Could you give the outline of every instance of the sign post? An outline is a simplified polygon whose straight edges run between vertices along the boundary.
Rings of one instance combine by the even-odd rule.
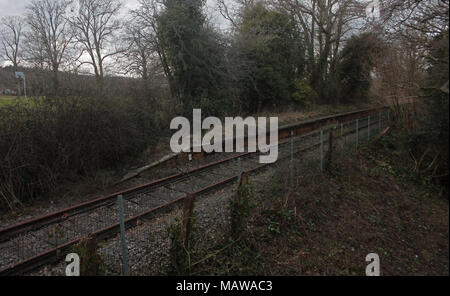
[[[15,72],[15,77],[19,79],[23,79],[24,87],[24,96],[27,97],[26,90],[26,80],[25,76],[23,72]]]

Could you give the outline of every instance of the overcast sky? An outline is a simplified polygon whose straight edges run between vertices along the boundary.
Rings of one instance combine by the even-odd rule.
[[[25,7],[33,0],[0,0],[0,18],[6,16],[25,16]],[[207,14],[212,18],[211,21],[212,23],[222,29],[226,29],[227,25],[225,20],[220,14],[217,10],[216,5],[216,0],[207,0],[206,7]],[[137,0],[120,0],[125,5],[122,9],[122,13],[126,14],[128,10],[137,8],[139,4]],[[0,66],[4,66],[7,62],[0,61]]]
[[[25,8],[27,4],[31,2],[31,0],[0,0],[0,17],[12,15],[24,15]],[[216,0],[207,0],[207,6],[208,14],[212,16],[215,20],[219,22],[220,25],[223,25],[224,21],[220,15],[215,8]],[[138,0],[121,0],[122,3],[124,3],[125,9],[122,11],[125,12],[129,9],[137,8],[138,4]]]
[[[26,6],[32,0],[0,0],[0,17],[11,15],[22,15],[24,14],[24,10]],[[138,2],[137,0],[122,0],[122,4],[123,2],[127,8],[135,8]]]
[[[0,0],[0,17],[6,16],[9,15],[18,15],[22,14],[23,11],[25,6],[29,1],[30,0]]]

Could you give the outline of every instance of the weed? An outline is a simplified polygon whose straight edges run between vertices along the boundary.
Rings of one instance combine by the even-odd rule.
[[[238,188],[234,199],[233,197],[230,201],[231,224],[232,236],[233,238],[237,238],[245,229],[250,215],[252,211],[256,205],[253,186],[250,182],[247,184],[241,184]]]
[[[181,231],[181,222],[179,218],[173,223],[169,225],[168,230],[168,234],[171,241],[171,245],[169,253],[170,259],[170,263],[166,270],[167,274],[172,275],[182,275],[189,274],[191,269],[191,259],[195,254],[196,251],[194,247],[196,232],[197,234],[197,229],[195,227],[195,222],[196,218],[194,213],[189,221],[190,233],[187,242],[183,242]]]
[[[98,245],[95,237],[90,236],[80,241],[80,243],[72,248],[74,253],[78,254],[80,258],[80,274],[83,276],[94,276],[105,275],[106,271],[105,258],[97,252]]]

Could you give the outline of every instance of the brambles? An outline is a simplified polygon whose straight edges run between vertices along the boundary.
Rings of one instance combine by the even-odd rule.
[[[95,170],[117,166],[125,157],[136,155],[155,142],[158,136],[150,106],[131,100],[67,97],[63,98],[38,98],[0,109],[0,204],[2,209],[14,209],[39,197],[45,196],[62,181],[88,175]]]
[[[192,194],[188,194],[184,201],[182,212],[181,220],[169,225],[168,232],[171,241],[170,256],[170,265],[167,273],[180,275],[190,272],[191,264],[191,257],[193,252],[195,252],[193,246],[195,234],[195,230],[194,226],[195,222],[194,207],[194,202],[195,196]]]
[[[255,201],[253,189],[253,185],[248,182],[248,174],[244,172],[241,176],[240,184],[234,196],[230,201],[231,223],[231,235],[233,240],[237,240],[241,234],[245,231],[248,220],[252,210],[256,206]]]
[[[169,225],[168,232],[171,241],[171,245],[169,253],[170,257],[170,264],[168,267],[168,274],[184,274],[188,270],[189,262],[187,255],[187,251],[184,247],[181,241],[180,230],[178,223]]]
[[[80,276],[94,276],[105,275],[106,271],[106,268],[103,257],[97,253],[97,241],[95,235],[89,235],[80,241],[79,244],[73,247],[73,252],[78,254],[80,258]]]

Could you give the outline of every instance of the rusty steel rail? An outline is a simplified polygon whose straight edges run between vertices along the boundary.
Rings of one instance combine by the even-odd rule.
[[[200,166],[186,173],[178,173],[131,188],[114,193],[106,196],[102,196],[86,202],[70,207],[42,216],[13,225],[0,230],[0,243],[21,231],[33,230],[49,223],[55,223],[80,212],[80,211],[92,209],[105,203],[114,200],[117,195],[121,194],[125,195],[141,189],[163,184],[204,169],[247,155],[254,152],[244,152],[242,154]],[[318,119],[305,121],[284,126],[279,128],[279,141],[289,138],[292,132],[294,136],[303,135],[320,127],[329,125],[335,123],[339,123],[370,115],[388,109],[388,107],[380,107],[382,108],[367,109],[329,116],[323,117]],[[247,145],[247,139],[245,138],[245,145]],[[199,154],[204,155],[201,151]]]
[[[380,106],[382,107],[364,109],[348,112],[320,117],[316,119],[307,120],[286,125],[279,127],[279,131],[278,136],[280,141],[290,136],[291,131],[294,132],[294,136],[303,135],[320,127],[336,123],[341,123],[385,111],[391,108],[387,106]],[[167,160],[151,168],[156,169],[164,165],[175,166],[189,161],[189,155],[191,155],[193,159],[198,159],[216,152],[207,153],[203,151],[199,152],[180,153],[174,157]],[[244,138],[244,147],[247,147],[247,135]],[[233,148],[236,148],[236,137],[233,140]],[[222,151],[225,151],[225,143],[222,143]],[[271,135],[267,134],[267,138]],[[192,144],[190,147],[192,152]]]
[[[0,276],[23,274],[46,263],[58,260],[62,251],[66,250],[81,241],[84,237],[80,237],[71,241],[67,242],[47,251],[0,270]],[[147,219],[152,216],[173,210],[175,206],[182,203],[187,196],[187,195],[158,206],[134,216],[125,220],[126,230],[137,225],[140,219]],[[106,227],[93,232],[92,235],[99,239],[105,239],[119,232],[119,222],[118,222]],[[238,179],[237,175],[225,179],[202,188],[191,193],[196,195],[205,193],[221,187]],[[265,163],[245,171],[248,173],[255,172],[272,164],[270,163]],[[297,153],[316,147],[320,144],[317,143],[296,152]],[[287,143],[290,140],[286,140],[279,144]]]
[[[115,200],[114,199],[119,195],[129,194],[144,188],[166,184],[185,176],[229,161],[255,152],[247,152],[231,157],[200,166],[187,172],[174,174],[160,179],[154,180],[150,182],[114,193],[106,196],[102,196],[86,202],[77,205],[53,212],[53,213],[35,218],[10,226],[0,230],[0,242],[1,242],[21,232],[39,228],[50,223],[56,223],[64,220],[71,216],[79,213],[85,210],[91,210]]]
[[[0,242],[7,240],[23,232],[38,229],[46,225],[56,223],[63,221],[69,217],[77,214],[111,204],[119,194],[129,194],[145,188],[154,187],[173,182],[197,172],[213,167],[256,152],[245,152],[241,154],[200,166],[194,169],[184,173],[178,173],[131,188],[114,193],[107,196],[102,196],[92,200],[39,217],[22,222],[5,228],[0,230]],[[380,107],[382,108],[367,109],[335,115],[288,125],[279,128],[279,144],[286,143],[291,136],[302,136],[321,127],[325,127],[334,124],[346,122],[386,110],[389,107]],[[6,275],[26,272],[37,266],[41,262],[57,257],[60,252],[79,242],[82,237],[73,240],[60,245],[54,248],[0,270],[0,275]],[[172,201],[160,205],[125,220],[127,228],[135,226],[138,220],[154,215],[163,211],[170,211],[186,197],[181,197]],[[101,240],[118,231],[119,223],[116,223],[93,232],[93,234],[98,236]],[[202,188],[192,193],[200,194],[224,185],[237,179],[237,174],[233,176]],[[271,164],[263,164],[246,171],[250,172],[258,170]],[[247,144],[247,138],[244,143]]]

